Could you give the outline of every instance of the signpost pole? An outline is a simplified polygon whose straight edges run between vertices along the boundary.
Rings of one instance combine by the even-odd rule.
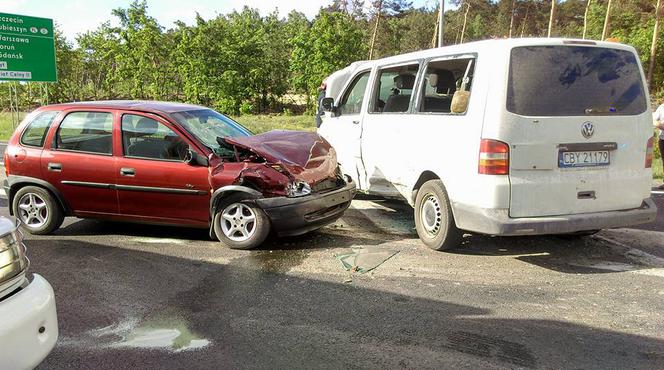
[[[12,123],[12,127],[15,129],[20,122],[20,118],[19,103],[18,93],[17,82],[8,82],[9,90],[9,94],[10,114]]]

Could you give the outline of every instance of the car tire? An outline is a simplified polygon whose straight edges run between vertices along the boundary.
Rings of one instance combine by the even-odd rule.
[[[252,249],[261,245],[265,240],[269,234],[271,226],[269,219],[262,209],[246,200],[253,199],[250,195],[240,193],[236,193],[228,196],[221,200],[216,209],[213,219],[213,223],[214,231],[218,239],[223,243],[233,249]],[[250,219],[249,223],[246,219]]]
[[[438,180],[431,180],[424,183],[417,192],[414,213],[416,229],[421,241],[430,248],[439,251],[449,250],[460,246],[463,238],[463,232],[456,227],[448,196],[442,181]]]
[[[49,234],[56,230],[62,225],[64,218],[64,213],[56,198],[47,190],[43,188],[34,186],[27,186],[18,190],[13,198],[12,204],[12,208],[14,215],[21,223],[22,228],[32,234],[40,235]]]

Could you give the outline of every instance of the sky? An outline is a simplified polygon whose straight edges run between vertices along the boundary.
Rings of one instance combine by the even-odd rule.
[[[281,15],[285,16],[292,10],[298,10],[311,19],[318,13],[320,7],[329,5],[332,0],[181,0],[147,0],[149,14],[157,19],[160,24],[168,29],[174,27],[173,22],[179,20],[189,24],[193,23],[197,11],[205,19],[215,18],[217,14],[225,14],[234,10],[240,10],[244,5],[259,9],[264,16],[277,8]],[[0,12],[48,18],[53,18],[69,41],[74,41],[77,34],[95,29],[103,22],[112,19],[111,10],[119,7],[127,8],[132,0],[1,0],[0,7]],[[439,2],[435,0],[413,0],[415,7],[424,6],[433,7]]]

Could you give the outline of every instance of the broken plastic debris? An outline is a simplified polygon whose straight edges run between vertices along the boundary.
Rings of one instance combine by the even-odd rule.
[[[358,249],[353,249],[353,253],[344,254],[335,256],[341,263],[344,269],[353,272],[366,273],[376,268],[395,255],[400,252],[397,250],[388,250],[381,248],[360,248]]]

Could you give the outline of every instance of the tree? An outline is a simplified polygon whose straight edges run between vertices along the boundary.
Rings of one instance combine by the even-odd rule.
[[[378,29],[379,24],[381,15],[383,8],[383,0],[378,0],[374,2],[374,7],[375,11],[374,14],[375,21],[374,19],[374,24],[369,51],[369,55],[368,59],[372,61],[373,57]]]
[[[290,71],[293,72],[292,86],[296,91],[307,94],[309,108],[313,107],[313,98],[319,85],[331,73],[346,66],[355,61],[363,59],[367,51],[364,40],[365,35],[362,28],[348,14],[337,12],[332,13],[322,12],[317,17],[310,28],[303,30],[292,39],[293,47],[291,56]]]
[[[583,29],[582,38],[585,39],[586,39],[587,30],[588,20],[588,13],[592,3],[592,0],[587,0],[584,14],[584,18]]]
[[[606,12],[602,34],[601,39],[604,40],[609,36],[610,30],[610,18],[611,12],[612,0],[608,0]]]
[[[557,0],[551,0],[551,7],[549,21],[547,37],[551,37],[554,19],[555,19],[556,3]]]
[[[660,18],[664,10],[664,6],[662,4],[662,0],[657,0],[657,3],[655,7],[655,23],[654,23],[652,40],[650,52],[649,65],[647,79],[648,83],[652,88],[652,83],[653,75],[655,67],[655,61],[657,53],[657,44],[659,33],[659,26]]]

